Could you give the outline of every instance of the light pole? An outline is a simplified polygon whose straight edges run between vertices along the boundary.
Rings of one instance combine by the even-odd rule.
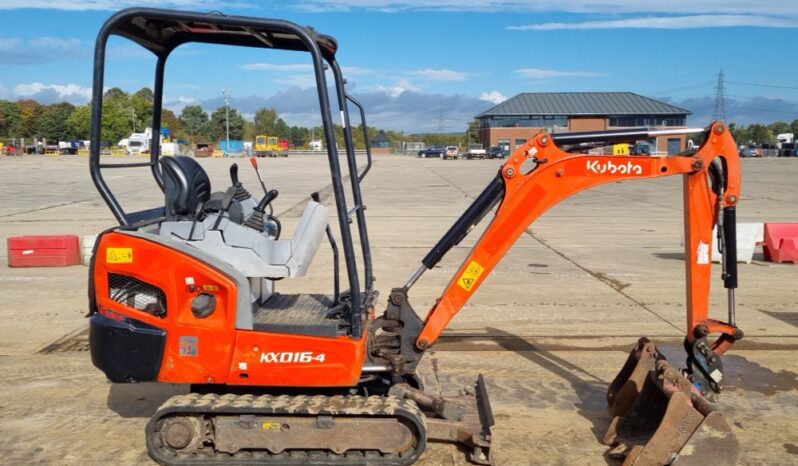
[[[222,91],[225,98],[226,116],[226,146],[225,155],[229,155],[230,148],[229,127],[229,95],[230,89],[224,88]]]

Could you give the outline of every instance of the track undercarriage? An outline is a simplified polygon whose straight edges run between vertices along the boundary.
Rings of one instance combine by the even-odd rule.
[[[426,447],[426,427],[423,414],[414,402],[389,396],[298,396],[189,394],[174,397],[161,406],[149,422],[146,430],[148,450],[152,458],[163,465],[260,464],[301,465],[307,464],[386,465],[411,465]]]
[[[291,465],[320,464],[401,466],[414,463],[424,450],[428,440],[460,444],[469,450],[469,459],[478,464],[490,464],[490,432],[493,422],[484,382],[481,375],[474,389],[461,396],[433,397],[405,383],[394,385],[387,394],[366,396],[360,395],[282,395],[192,394],[176,396],[164,403],[151,418],[146,429],[146,440],[150,456],[162,465],[231,465],[268,464]]]

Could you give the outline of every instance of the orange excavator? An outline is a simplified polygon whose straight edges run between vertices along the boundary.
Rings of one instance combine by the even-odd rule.
[[[680,175],[684,178],[687,366],[677,371],[647,338],[640,339],[606,396],[614,418],[604,441],[629,464],[734,464],[739,446],[727,422],[710,404],[723,387],[722,356],[743,334],[735,325],[734,290],[737,286],[735,212],[740,194],[740,167],[735,143],[724,123],[696,129],[635,129],[583,133],[537,134],[512,154],[491,182],[431,250],[405,284],[390,291],[384,312],[379,315],[361,182],[372,166],[369,150],[364,164],[356,158],[348,108],[357,107],[368,147],[368,134],[362,105],[346,91],[334,39],[288,21],[153,9],[126,9],[110,17],[99,33],[95,50],[90,169],[94,184],[120,224],[99,235],[89,271],[90,343],[92,361],[113,383],[156,382],[190,384],[191,393],[172,397],[156,410],[145,429],[149,456],[162,465],[259,464],[407,465],[416,462],[429,441],[453,442],[465,449],[471,461],[484,465],[492,462],[491,438],[494,421],[483,376],[462,396],[439,396],[425,391],[417,372],[419,362],[528,226],[548,209],[574,194],[605,183]],[[191,157],[158,157],[165,63],[172,51],[190,42],[300,51],[310,55],[315,75],[331,181],[329,196],[311,192],[293,236],[287,239],[271,206],[280,193],[268,188],[252,158],[264,195],[252,195],[239,181],[237,164],[230,166],[230,187],[215,192],[204,169]],[[126,37],[156,56],[152,151],[148,162],[123,163],[100,160],[105,50],[110,35]],[[412,286],[488,215],[487,228],[433,307],[421,319],[408,302]],[[165,197],[163,205],[137,212],[127,212],[104,180],[106,170],[147,168]],[[703,134],[703,143],[695,151],[664,157],[596,155],[583,152],[590,148],[684,134]],[[280,280],[304,276],[324,239],[332,251],[334,275],[331,294],[279,294]],[[730,297],[726,322],[710,318],[711,244],[715,226],[723,254],[721,277]],[[345,149],[339,158],[329,92],[341,113]]]

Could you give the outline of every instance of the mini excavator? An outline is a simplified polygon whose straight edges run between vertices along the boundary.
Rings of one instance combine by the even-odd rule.
[[[629,465],[678,464],[682,465],[735,464],[739,444],[724,417],[710,406],[724,384],[721,355],[743,336],[735,324],[734,291],[737,286],[735,212],[740,194],[740,167],[735,142],[723,122],[696,129],[630,129],[581,133],[538,133],[514,152],[477,198],[430,251],[404,286],[391,289],[384,312],[379,317],[361,183],[373,164],[368,150],[364,164],[356,159],[348,108],[358,108],[366,141],[368,134],[362,105],[346,91],[334,38],[287,21],[247,17],[134,8],[117,12],[101,27],[95,47],[90,165],[92,181],[120,224],[99,234],[90,267],[89,290],[91,356],[93,363],[115,383],[158,382],[190,385],[190,393],[172,397],[157,409],[145,428],[149,456],[162,465],[259,464],[407,465],[416,462],[429,441],[455,442],[474,464],[491,464],[493,417],[483,376],[460,396],[439,396],[425,392],[416,371],[423,356],[530,224],[552,206],[576,193],[606,183],[682,175],[684,182],[687,368],[675,369],[648,339],[640,338],[606,395],[614,419],[603,441]],[[305,52],[310,55],[315,76],[331,179],[330,196],[311,193],[292,238],[286,238],[272,205],[279,191],[267,189],[258,170],[263,196],[252,195],[239,181],[237,164],[230,166],[230,187],[214,192],[205,170],[190,156],[158,157],[165,63],[173,50],[192,42]],[[140,162],[100,161],[106,44],[111,35],[126,37],[155,55],[151,158]],[[490,213],[489,225],[432,308],[420,319],[407,298],[414,284]],[[137,167],[149,170],[164,196],[164,205],[132,213],[124,209],[105,181],[103,172]],[[695,150],[665,157],[600,155],[585,152],[600,146],[685,134],[703,135],[703,143]],[[332,250],[334,273],[331,295],[282,293],[275,291],[281,280],[304,276],[324,239]],[[715,226],[723,255],[721,279],[728,290],[728,321],[710,319],[711,244]],[[333,93],[342,119],[345,148],[338,156],[329,93]]]

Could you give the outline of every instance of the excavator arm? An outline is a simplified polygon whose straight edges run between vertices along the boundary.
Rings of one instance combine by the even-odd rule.
[[[474,203],[481,210],[499,203],[496,215],[427,316],[416,344],[419,349],[425,349],[436,341],[451,320],[462,308],[511,248],[523,232],[539,217],[553,206],[577,193],[603,184],[627,180],[684,175],[685,256],[687,301],[687,339],[691,342],[696,338],[710,334],[721,334],[711,347],[718,353],[724,353],[742,334],[734,325],[732,311],[729,323],[709,319],[712,233],[716,224],[726,224],[726,232],[733,231],[735,207],[739,199],[740,187],[739,159],[735,143],[728,130],[720,122],[708,129],[709,137],[698,151],[690,155],[675,155],[666,157],[594,155],[567,153],[558,147],[556,137],[542,131],[517,150],[504,165],[497,177]],[[452,245],[464,225],[457,225],[443,238],[451,241],[438,246],[424,259],[424,269],[431,268]],[[726,264],[725,281],[730,289],[736,288],[735,262]],[[731,253],[733,248],[723,249]]]
[[[614,418],[604,439],[629,465],[668,464],[678,459],[679,464],[735,464],[739,444],[721,414],[714,412],[706,400],[714,401],[721,390],[723,371],[720,356],[744,336],[735,323],[734,290],[737,286],[735,210],[740,197],[740,165],[735,142],[725,124],[717,122],[705,129],[692,130],[632,131],[550,134],[542,131],[520,147],[464,213],[423,259],[421,266],[403,287],[393,289],[385,313],[370,323],[368,364],[394,373],[396,395],[417,400],[447,422],[453,422],[446,400],[429,398],[403,381],[413,380],[420,359],[532,223],[552,207],[576,193],[607,183],[681,175],[683,179],[685,256],[687,377],[671,366],[648,339],[642,337],[608,390],[607,401]],[[427,269],[431,269],[494,208],[496,213],[471,251],[425,318],[420,319],[408,302],[408,291]],[[636,141],[648,137],[704,133],[704,141],[698,150],[665,157],[598,155],[572,152],[586,147]],[[710,318],[711,251],[715,226],[722,255],[722,279],[728,291],[728,321]],[[489,456],[490,433],[493,422],[484,381],[480,375],[475,394],[479,423],[463,429],[469,433],[467,445]]]

